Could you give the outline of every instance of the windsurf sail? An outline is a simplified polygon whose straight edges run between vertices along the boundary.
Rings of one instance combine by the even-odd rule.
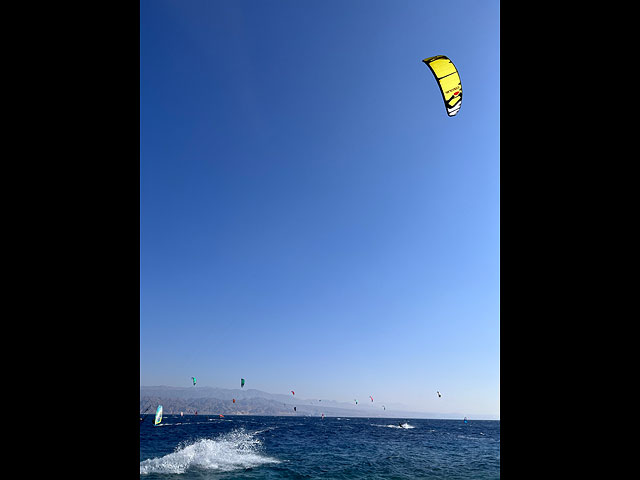
[[[154,425],[158,425],[162,421],[163,409],[162,405],[159,405],[157,408],[155,417],[154,421]]]

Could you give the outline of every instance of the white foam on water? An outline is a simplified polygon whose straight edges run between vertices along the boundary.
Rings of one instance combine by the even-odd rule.
[[[408,429],[412,429],[416,428],[407,422],[401,425],[395,424],[382,425],[378,424],[372,424],[372,426],[383,427],[389,428]]]
[[[256,431],[251,434],[255,435],[265,433],[276,429],[279,427],[275,426],[270,426],[272,427],[267,427],[263,429],[259,430]]]
[[[140,462],[140,474],[160,473],[165,474],[181,474],[192,468],[219,471],[223,472],[256,467],[265,464],[281,463],[277,460],[263,455],[258,451],[262,443],[252,434],[236,430],[213,439],[200,439],[192,443],[179,446],[174,452],[159,458],[148,459]]]

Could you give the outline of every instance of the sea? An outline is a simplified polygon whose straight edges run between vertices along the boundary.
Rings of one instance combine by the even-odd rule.
[[[266,416],[166,415],[158,426],[153,425],[153,415],[146,415],[140,425],[140,478],[145,480],[160,479],[188,480],[193,479],[229,480],[237,479],[500,479],[500,420],[463,420],[384,418]]]

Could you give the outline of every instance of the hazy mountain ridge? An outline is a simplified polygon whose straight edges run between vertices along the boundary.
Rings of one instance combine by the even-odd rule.
[[[148,413],[152,413],[158,404],[162,404],[164,414],[196,413],[206,415],[258,415],[289,416],[293,415],[328,416],[406,418],[462,418],[461,414],[453,413],[448,414],[419,412],[412,412],[399,409],[391,409],[383,410],[381,405],[366,402],[362,405],[357,405],[325,399],[301,399],[292,395],[274,394],[254,389],[226,389],[214,387],[181,387],[159,386],[140,386],[140,413],[149,407]]]

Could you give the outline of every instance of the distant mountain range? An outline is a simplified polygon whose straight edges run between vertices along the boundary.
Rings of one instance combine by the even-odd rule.
[[[411,412],[395,408],[384,410],[380,404],[372,404],[364,401],[359,405],[323,399],[301,399],[292,395],[274,394],[254,389],[226,389],[214,387],[198,387],[140,386],[140,413],[148,408],[147,413],[153,413],[158,404],[162,404],[164,414],[183,414],[228,415],[302,416],[320,416],[369,417],[398,418],[463,418],[458,414],[448,414],[417,412]]]

